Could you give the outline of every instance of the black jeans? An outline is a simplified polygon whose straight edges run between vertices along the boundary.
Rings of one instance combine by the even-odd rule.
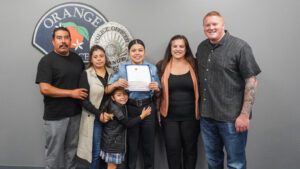
[[[128,148],[127,152],[128,158],[128,168],[131,169],[136,169],[136,165],[138,153],[138,148],[140,143],[141,145],[142,151],[143,153],[144,169],[154,169],[154,153],[155,131],[156,109],[156,108],[153,103],[150,103],[150,104],[139,107],[132,105],[128,104],[127,106],[128,110],[128,115],[129,119],[140,115],[144,107],[151,106],[152,110],[151,115],[145,118],[142,122],[137,125],[127,129],[127,141]]]
[[[169,169],[195,169],[196,162],[197,158],[197,144],[199,132],[199,128],[200,128],[198,120],[180,121],[171,121],[163,120],[163,130],[166,146],[167,157],[168,161]],[[183,166],[182,163],[182,159],[183,161]]]

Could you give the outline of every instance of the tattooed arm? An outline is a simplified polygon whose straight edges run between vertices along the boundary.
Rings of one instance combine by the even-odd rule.
[[[235,125],[237,133],[238,132],[243,132],[248,130],[250,121],[249,118],[255,98],[255,93],[257,86],[257,80],[255,76],[253,76],[251,77],[246,79],[245,82],[244,99],[242,109],[240,114],[236,120]]]
[[[256,88],[257,88],[257,80],[255,76],[253,76],[245,80],[246,81],[244,95],[244,100],[242,109],[241,113],[244,113],[250,115],[250,113],[252,109],[253,104],[254,104]]]

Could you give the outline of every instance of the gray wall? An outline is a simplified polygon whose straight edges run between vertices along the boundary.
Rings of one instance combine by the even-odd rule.
[[[172,35],[179,33],[187,36],[194,53],[199,42],[205,39],[202,28],[202,18],[209,10],[218,10],[224,15],[227,29],[233,34],[249,42],[252,47],[258,62],[263,72],[259,76],[259,85],[249,137],[247,149],[249,169],[261,169],[265,168],[280,169],[298,169],[300,157],[300,138],[299,134],[300,126],[299,92],[300,80],[297,70],[300,59],[297,50],[299,46],[300,32],[299,12],[300,1],[294,0],[274,0],[270,1],[252,0],[225,0],[221,1],[213,0],[100,0],[85,0],[84,2],[93,6],[106,16],[109,21],[115,21],[125,25],[136,38],[140,38],[145,41],[148,60],[154,63],[161,59],[167,43]],[[34,27],[42,15],[49,9],[56,5],[68,1],[62,0],[43,1],[39,0],[18,1],[14,0],[2,0],[0,8],[1,24],[0,29],[1,49],[0,76],[1,81],[0,96],[0,166],[43,166],[43,147],[44,139],[42,115],[43,109],[42,97],[38,90],[38,86],[34,84],[37,64],[43,54],[34,48],[31,43]]]

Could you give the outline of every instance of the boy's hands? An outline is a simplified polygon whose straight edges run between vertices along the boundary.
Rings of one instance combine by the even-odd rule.
[[[143,119],[151,114],[151,107],[150,106],[146,107],[148,108],[144,107],[140,116],[141,119],[143,120]]]
[[[103,113],[101,113],[99,118],[102,123],[105,123],[113,119],[113,114],[109,114],[105,112]]]

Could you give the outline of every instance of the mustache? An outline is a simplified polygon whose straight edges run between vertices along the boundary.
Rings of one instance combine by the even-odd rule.
[[[58,47],[60,48],[64,47],[68,47],[69,46],[65,43],[63,43]]]

